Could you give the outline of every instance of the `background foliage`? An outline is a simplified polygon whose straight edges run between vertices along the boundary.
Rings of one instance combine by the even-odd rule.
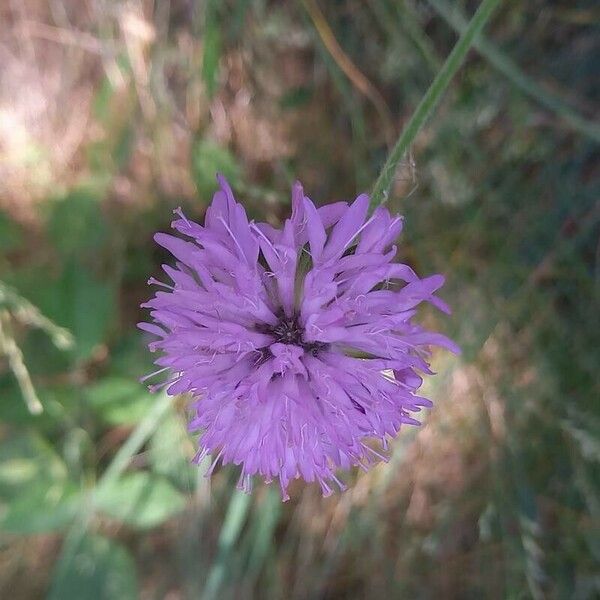
[[[338,0],[331,2],[204,1],[29,0],[0,7],[0,596],[70,598],[592,598],[600,595],[600,456],[599,199],[598,126],[588,121],[598,103],[598,12],[593,1],[505,2],[396,174],[389,207],[407,216],[400,254],[421,273],[444,272],[449,276],[445,296],[455,314],[440,325],[464,348],[459,359],[439,353],[428,391],[437,403],[420,431],[405,430],[391,447],[391,461],[367,474],[347,473],[348,492],[324,500],[315,486],[296,485],[290,502],[281,505],[276,490],[259,484],[251,498],[235,491],[236,469],[220,468],[209,483],[203,476],[208,465],[190,466],[195,443],[185,430],[185,400],[150,395],[137,378],[153,369],[136,324],[140,302],[148,296],[146,280],[167,257],[152,243],[152,232],[168,229],[173,207],[200,219],[215,187],[214,171],[226,173],[251,216],[277,223],[289,210],[289,186],[299,177],[312,199],[322,204],[370,189],[388,151],[456,40],[456,32],[478,3],[446,0]]]

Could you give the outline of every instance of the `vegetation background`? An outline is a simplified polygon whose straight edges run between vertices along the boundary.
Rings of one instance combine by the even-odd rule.
[[[185,431],[185,400],[150,395],[137,378],[151,370],[151,358],[135,325],[149,291],[145,282],[166,257],[152,241],[153,232],[167,229],[175,206],[200,220],[215,187],[214,171],[225,172],[251,216],[277,223],[288,213],[291,182],[298,177],[313,200],[322,204],[370,189],[392,144],[455,43],[457,30],[479,3],[459,0],[354,0],[279,2],[236,0],[2,0],[0,8],[0,597],[19,599],[245,598],[328,599],[597,598],[600,594],[600,318],[600,172],[597,117],[600,86],[600,14],[594,1],[504,1],[397,172],[388,205],[407,216],[400,255],[420,273],[446,272],[445,298],[455,310],[452,317],[435,324],[459,342],[464,354],[458,358],[439,352],[427,391],[436,401],[422,428],[404,430],[392,446],[390,463],[364,473],[346,473],[349,491],[323,500],[317,486],[296,484],[291,501],[282,505],[276,489],[259,484],[251,497],[235,492],[236,469],[220,468],[209,483],[191,462],[195,442]]]

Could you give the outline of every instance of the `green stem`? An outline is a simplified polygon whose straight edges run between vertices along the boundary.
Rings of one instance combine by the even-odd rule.
[[[143,419],[133,431],[125,442],[116,453],[97,484],[96,489],[96,495],[99,489],[112,483],[118,479],[124,472],[130,464],[131,460],[142,447],[147,440],[151,437],[158,427],[171,407],[173,402],[172,398],[163,392],[154,402]]]
[[[57,325],[42,314],[36,306],[21,296],[12,288],[0,281],[0,305],[7,304],[12,315],[18,320],[24,323],[41,329],[49,336],[56,347],[60,349],[68,349],[72,347],[74,343],[73,335],[66,329]]]
[[[550,93],[527,75],[508,57],[494,45],[481,36],[473,45],[484,58],[524,93],[558,115],[577,132],[597,142],[600,142],[600,125],[589,121],[582,117],[557,95]],[[451,27],[460,34],[466,29],[467,25],[466,19],[457,6],[451,6],[444,0],[426,0]]]
[[[409,147],[439,101],[442,95],[464,60],[476,37],[487,23],[501,0],[484,0],[481,4],[423,97],[390,154],[375,184],[371,199],[371,209],[373,209],[386,201],[390,191],[396,169]]]
[[[95,490],[81,508],[80,513],[68,532],[64,541],[59,564],[70,565],[75,558],[95,512],[95,498],[103,487],[115,481],[122,475],[129,465],[133,457],[156,430],[162,420],[172,404],[172,398],[163,393],[154,403],[144,418],[137,426],[115,455],[103,475],[98,482]]]
[[[245,522],[247,513],[250,506],[250,495],[237,490],[232,497],[219,535],[217,556],[214,564],[209,574],[204,592],[202,596],[203,600],[213,600],[219,596],[219,591],[226,578],[233,549]]]

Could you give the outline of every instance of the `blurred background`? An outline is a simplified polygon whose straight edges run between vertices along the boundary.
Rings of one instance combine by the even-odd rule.
[[[137,378],[151,371],[151,358],[135,325],[144,315],[137,306],[151,294],[145,283],[167,257],[152,241],[153,232],[168,229],[174,207],[200,221],[215,188],[215,171],[225,172],[251,217],[278,224],[289,211],[290,184],[298,177],[317,204],[350,198],[370,188],[392,145],[479,2],[459,0],[355,0],[279,2],[260,0],[2,0],[0,7],[0,597],[20,599],[162,599],[597,598],[600,594],[600,357],[599,132],[589,119],[598,114],[600,45],[595,1],[505,1],[397,172],[389,206],[407,217],[399,255],[421,274],[445,272],[448,281],[442,295],[455,310],[449,319],[425,311],[421,317],[454,338],[464,350],[459,358],[439,351],[426,392],[436,401],[422,428],[405,429],[391,447],[391,461],[368,472],[343,474],[350,490],[323,500],[316,485],[294,484],[289,502],[281,504],[277,489],[257,483],[251,497],[235,492],[236,468],[219,468],[209,483],[203,476],[208,464],[190,465],[196,441],[185,432],[185,400],[149,394]]]

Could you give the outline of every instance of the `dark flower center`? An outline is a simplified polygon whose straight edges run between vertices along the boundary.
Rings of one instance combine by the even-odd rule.
[[[273,336],[276,343],[295,345],[301,347],[306,351],[316,356],[318,352],[328,347],[328,344],[320,342],[304,342],[303,337],[303,329],[299,323],[298,319],[298,315],[294,314],[290,318],[280,313],[277,325],[263,325],[258,327],[259,331]]]
[[[303,345],[302,336],[303,331],[299,324],[296,316],[289,317],[282,317],[277,325],[273,327],[271,332],[276,338],[277,342],[285,344]]]

